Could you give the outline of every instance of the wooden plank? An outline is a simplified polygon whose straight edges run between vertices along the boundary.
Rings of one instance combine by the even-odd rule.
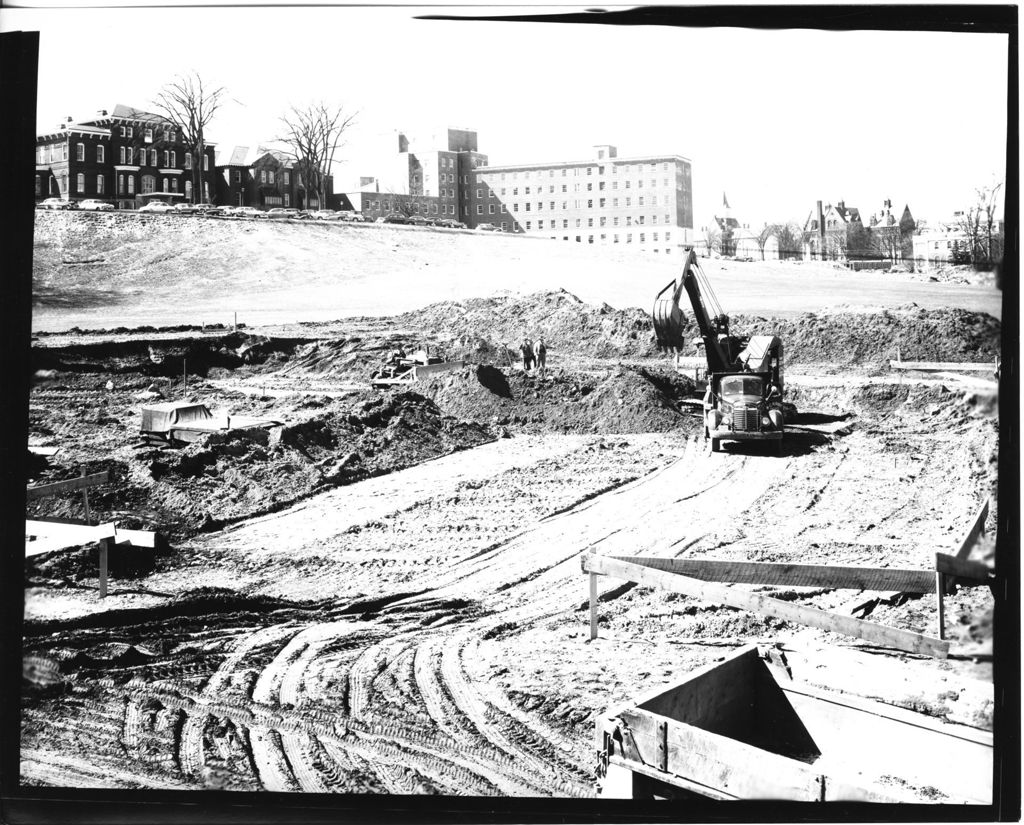
[[[936,570],[938,574],[945,574],[972,581],[987,584],[994,576],[994,570],[983,562],[974,561],[947,554],[937,552],[935,556],[936,560]]]
[[[677,775],[667,775],[654,768],[642,765],[616,756],[609,758],[608,776],[602,783],[602,788],[599,794],[600,798],[636,798],[632,792],[632,782],[629,783],[629,794],[622,790],[626,785],[618,773],[613,777],[612,770],[624,771],[630,774],[636,774],[658,780],[708,798],[720,801],[736,801],[737,797]],[[606,790],[608,779],[613,781],[610,790]]]
[[[943,640],[945,623],[944,612],[944,593],[945,587],[944,574],[940,571],[935,572],[936,586],[938,626],[938,631],[937,635],[938,639]]]
[[[971,550],[981,534],[984,532],[989,510],[989,501],[987,498],[980,508],[970,529],[955,554],[959,558],[964,559],[969,555]]]
[[[612,558],[667,572],[680,574],[705,581],[727,582],[764,585],[776,585],[922,593],[930,592],[934,584],[934,571],[924,570],[781,563],[769,563],[706,559],[671,559],[651,557],[613,556]]]
[[[115,543],[120,544],[129,544],[134,547],[140,547],[153,549],[156,545],[157,533],[153,531],[121,529],[123,528],[116,528]]]
[[[939,371],[995,371],[995,363],[961,362],[935,362],[913,361],[898,361],[890,360],[890,368],[896,370]]]
[[[110,472],[105,470],[101,472],[63,481],[27,488],[26,493],[27,500],[32,500],[44,497],[86,488],[110,482]]]
[[[586,558],[584,563],[588,571],[614,576],[641,584],[660,588],[782,619],[795,622],[910,652],[944,658],[948,655],[949,642],[919,634],[783,601],[729,586],[665,572],[608,557],[593,555]]]
[[[34,540],[26,540],[24,556],[28,557],[63,549],[90,544],[115,535],[115,527],[113,523],[103,524],[96,526],[57,523],[26,520],[25,537],[34,536]]]
[[[811,766],[699,728],[637,710],[624,712],[622,719],[629,727],[643,763],[656,768],[658,764],[658,724],[667,721],[666,732],[668,756],[665,780],[671,782],[674,775],[742,799],[782,799],[819,802],[822,792],[821,776]]]
[[[29,445],[28,450],[32,454],[45,457],[51,457],[55,455],[60,451],[60,447],[53,447],[35,446]]]
[[[108,572],[109,544],[109,539],[104,539],[100,540],[99,555],[99,599],[105,598],[107,594]]]
[[[598,602],[597,587],[597,574],[591,573],[589,576],[589,595],[590,617],[590,639],[593,640],[597,638],[598,634],[598,621],[597,606]]]

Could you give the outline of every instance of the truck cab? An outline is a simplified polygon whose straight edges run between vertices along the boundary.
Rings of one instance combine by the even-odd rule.
[[[712,375],[704,398],[705,436],[710,438],[713,452],[720,452],[722,440],[741,441],[775,441],[777,452],[781,450],[784,427],[781,387],[771,371],[760,373],[747,372]]]

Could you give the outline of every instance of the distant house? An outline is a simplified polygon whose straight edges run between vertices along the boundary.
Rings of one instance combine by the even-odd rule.
[[[866,226],[858,208],[847,206],[844,201],[823,205],[820,200],[804,222],[803,233],[804,258],[810,260],[832,260],[848,262],[866,262],[891,263],[912,257],[912,240],[915,224],[908,205],[898,219],[893,212],[890,200],[885,200],[879,212],[872,215]]]
[[[308,188],[293,158],[285,152],[261,146],[252,149],[244,146],[236,146],[229,152],[219,157],[217,165],[219,199],[221,203],[236,206],[250,206],[263,210],[280,207],[315,210],[321,208],[318,192]],[[329,206],[332,200],[333,178],[328,176],[325,187]],[[346,208],[341,205],[333,208]]]
[[[921,230],[912,237],[912,255],[916,265],[920,266],[953,263],[965,263],[970,259],[971,243],[961,224],[964,214],[957,212],[952,217]]]
[[[759,242],[759,232],[752,230],[749,224],[744,224],[734,217],[733,212],[728,202],[726,195],[723,191],[722,215],[714,215],[719,247],[718,251],[722,256],[756,260],[767,259],[775,259],[779,258],[777,238],[772,237],[767,239],[763,251]],[[707,246],[706,231],[703,246]],[[698,250],[698,254],[706,253],[706,250]]]
[[[215,143],[206,141],[200,175],[204,191],[193,192],[193,165],[196,161],[176,126],[160,115],[144,111],[118,103],[112,111],[100,110],[94,119],[77,122],[68,117],[54,132],[36,137],[35,200],[58,196],[69,200],[96,199],[107,200],[119,208],[137,208],[150,194],[163,193],[186,202],[198,202],[213,195]]]
[[[862,244],[861,237],[864,229],[859,209],[847,207],[843,200],[834,205],[828,203],[823,207],[822,202],[818,200],[815,210],[810,213],[804,224],[803,231],[804,258],[812,260],[848,260],[850,248],[859,249]]]

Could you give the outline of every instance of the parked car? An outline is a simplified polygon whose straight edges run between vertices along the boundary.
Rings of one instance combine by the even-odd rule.
[[[235,217],[254,218],[263,218],[267,214],[251,206],[238,206],[236,207],[232,207],[230,214]]]
[[[221,207],[206,203],[197,203],[192,205],[197,213],[207,215],[223,215],[228,207]]]
[[[501,231],[498,227],[493,224],[489,223],[483,223],[476,226],[477,231],[487,231],[494,232]]]
[[[172,208],[175,213],[182,214],[198,214],[200,211],[195,204],[187,203],[177,203],[179,204],[174,204]]]
[[[56,197],[48,198],[38,204],[39,208],[55,210],[66,210],[75,208],[75,204],[68,200]]]
[[[266,214],[268,218],[296,218],[299,212],[295,209],[282,207],[277,207],[269,210]]]
[[[434,225],[441,228],[464,229],[466,225],[461,222],[448,218],[442,218],[435,221]]]
[[[174,208],[170,205],[161,201],[151,201],[140,207],[138,211],[143,212],[166,213],[174,212]]]
[[[411,225],[424,226],[430,225],[430,220],[420,215],[412,215],[407,218],[407,223]]]
[[[311,218],[319,220],[340,220],[343,216],[339,213],[329,209],[322,209],[310,213]]]
[[[83,210],[102,211],[112,211],[115,206],[111,203],[106,201],[95,199],[85,199],[78,203],[78,208]]]
[[[406,216],[398,214],[390,215],[383,218],[383,223],[399,224],[404,225],[409,223],[409,220]]]

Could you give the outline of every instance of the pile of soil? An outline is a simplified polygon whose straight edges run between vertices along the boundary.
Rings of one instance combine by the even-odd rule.
[[[595,357],[635,356],[653,354],[655,349],[649,313],[637,308],[617,310],[606,304],[595,306],[586,303],[563,289],[535,293],[525,297],[500,296],[434,304],[390,319],[398,326],[427,330],[440,340],[450,342],[459,352],[497,350],[504,344],[515,354],[520,343],[526,336],[533,340],[542,337],[549,349]]]
[[[395,325],[423,330],[439,341],[448,342],[450,350],[459,357],[500,365],[506,344],[514,360],[523,337],[543,337],[549,349],[560,354],[596,357],[646,357],[657,353],[650,314],[638,308],[616,310],[606,304],[594,307],[563,290],[536,293],[525,298],[499,297],[433,304],[419,311],[387,319]],[[832,363],[838,365],[884,365],[899,352],[903,360],[956,361],[986,361],[1000,353],[1001,324],[988,314],[956,309],[928,310],[912,305],[876,312],[837,310],[782,319],[740,315],[731,317],[733,333],[744,335],[777,335],[783,340],[787,363]],[[685,339],[694,340],[701,336],[690,311],[684,305]]]
[[[179,376],[186,372],[190,375],[206,376],[213,370],[235,370],[247,364],[260,364],[288,357],[299,347],[307,343],[306,339],[260,336],[236,332],[228,334],[182,338],[135,338],[128,340],[73,344],[57,347],[32,347],[32,366],[36,372],[103,373],[110,375],[135,374],[149,376]],[[146,332],[142,329],[133,332]]]
[[[272,429],[215,434],[181,449],[135,449],[123,444],[115,457],[84,456],[72,466],[55,465],[39,475],[43,483],[74,477],[83,466],[88,473],[111,470],[112,483],[90,490],[90,502],[95,519],[115,518],[122,527],[154,528],[175,540],[280,509],[325,488],[389,472],[494,439],[483,425],[459,421],[442,413],[432,401],[414,393],[397,394],[344,401],[310,398],[301,405],[317,412],[298,423]],[[30,509],[30,515],[81,517],[77,496],[38,500]]]
[[[558,370],[544,377],[518,372],[507,373],[487,365],[475,365],[437,377],[426,390],[440,408],[453,415],[472,420],[516,425],[527,430],[544,430],[572,433],[625,433],[660,432],[689,427],[693,422],[693,414],[678,405],[679,400],[692,394],[694,387],[692,380],[666,368],[649,368],[619,365],[598,373],[574,373]]]

